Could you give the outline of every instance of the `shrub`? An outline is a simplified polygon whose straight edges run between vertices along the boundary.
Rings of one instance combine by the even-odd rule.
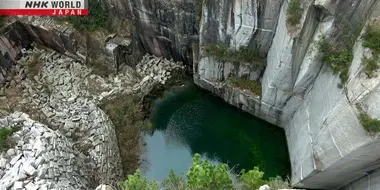
[[[245,89],[249,90],[256,95],[261,96],[261,84],[259,81],[249,80],[244,79],[237,77],[229,77],[227,80],[229,84],[236,87],[241,89]]]
[[[214,165],[206,160],[201,160],[200,155],[196,153],[193,158],[193,164],[190,168],[186,176],[188,180],[187,181],[188,186],[192,189],[200,189],[204,188],[209,189],[232,189],[233,185],[232,181],[229,175],[229,168],[227,164],[222,164]]]
[[[265,184],[272,184],[274,189],[289,188],[288,182],[284,182],[280,177],[272,178],[268,181],[262,180],[264,172],[260,171],[258,167],[255,168],[246,172],[242,170],[238,182],[234,185],[231,178],[233,174],[230,173],[230,168],[225,163],[214,165],[205,160],[201,160],[200,155],[196,153],[193,158],[193,163],[186,176],[187,178],[186,182],[181,176],[177,175],[172,171],[169,174],[168,178],[162,184],[165,190],[192,190],[235,189],[240,189],[240,187],[249,190],[256,189]],[[127,180],[122,183],[123,188],[126,190],[134,189],[135,190],[145,189],[150,190],[158,190],[159,186],[156,181],[149,182],[146,178],[141,176],[140,170],[137,170],[134,175],[129,175]]]
[[[186,190],[186,183],[182,176],[180,175],[174,174],[176,173],[172,170],[171,170],[168,176],[168,178],[163,181],[163,185],[164,189],[169,189],[182,190]]]
[[[369,132],[380,132],[380,120],[374,119],[369,116],[369,115],[365,113],[361,113],[359,116],[361,123],[365,129]]]
[[[379,68],[378,64],[380,51],[380,24],[374,24],[372,25],[368,25],[364,34],[363,37],[364,40],[362,44],[365,47],[370,48],[373,54],[373,58],[363,58],[362,63],[364,66],[365,71],[368,75],[370,77],[374,77],[374,71],[378,69]]]
[[[139,159],[141,151],[140,142],[140,132],[149,126],[149,122],[144,119],[144,115],[140,105],[136,97],[128,97],[121,95],[119,95],[114,98],[106,101],[100,106],[110,118],[114,126],[120,151],[121,158],[123,170],[125,175],[133,173],[137,169],[139,165]]]
[[[0,150],[2,150],[10,147],[9,141],[9,137],[13,135],[13,133],[14,133],[20,130],[20,127],[12,126],[10,127],[4,127],[0,128]]]
[[[364,34],[363,37],[364,40],[362,45],[371,49],[375,55],[378,55],[380,52],[380,24],[375,24],[373,25],[368,25]]]
[[[291,25],[292,26],[294,26],[300,23],[303,11],[303,9],[301,7],[301,0],[291,0],[288,7],[287,12],[287,23]]]
[[[271,187],[270,188],[275,190],[278,189],[291,189],[290,181],[288,180],[284,180],[279,176],[276,177],[268,179],[270,180],[265,184],[267,184]]]
[[[374,56],[370,58],[363,57],[365,58],[362,59],[362,63],[364,66],[365,72],[370,78],[375,76],[374,73],[378,68],[379,70],[378,60],[380,60],[376,57]]]
[[[322,62],[329,65],[333,70],[334,74],[339,74],[340,80],[341,78],[341,82],[338,87],[342,87],[344,84],[348,79],[348,73],[353,57],[353,55],[350,49],[343,46],[336,46],[332,45],[327,41],[325,37],[322,37],[321,41],[319,43]]]
[[[246,189],[257,189],[263,184],[265,184],[264,180],[262,179],[264,175],[264,172],[260,171],[258,167],[256,167],[252,170],[247,171],[249,172],[245,172],[245,170],[243,170],[242,169],[240,178]]]
[[[159,190],[159,186],[157,182],[155,181],[148,181],[145,177],[141,176],[141,174],[140,170],[136,170],[136,172],[132,175],[128,175],[128,179],[122,183],[122,185],[123,189],[128,190]]]
[[[93,0],[89,1],[89,15],[87,16],[79,16],[67,17],[67,20],[72,24],[75,29],[81,30],[94,31],[94,30],[103,28],[104,29],[110,29],[110,17],[109,12],[106,8],[105,3],[101,3],[104,1],[96,0]]]
[[[207,56],[213,56],[217,59],[221,61],[240,62],[250,63],[254,63],[258,61],[262,61],[264,57],[260,55],[260,54],[256,49],[248,47],[241,47],[237,50],[232,50],[227,48],[229,47],[223,44],[207,44],[205,47],[205,52]]]

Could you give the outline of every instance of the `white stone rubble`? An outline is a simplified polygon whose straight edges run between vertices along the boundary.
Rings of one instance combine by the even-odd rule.
[[[153,86],[157,84],[165,84],[171,77],[172,72],[177,69],[183,69],[186,67],[180,62],[173,62],[168,60],[164,58],[160,58],[153,56],[149,55],[145,55],[136,67],[136,70],[139,75],[143,77],[143,78],[140,82],[140,83],[134,85],[133,90],[137,91],[137,89],[144,89],[144,86],[149,86],[149,87]]]
[[[176,63],[148,55],[143,58],[137,67],[137,73],[131,68],[117,74],[103,77],[93,74],[92,69],[72,59],[48,50],[23,50],[24,56],[17,62],[21,64],[26,63],[38,54],[41,67],[38,74],[31,79],[27,78],[21,82],[23,99],[20,104],[33,110],[40,110],[45,118],[43,122],[50,125],[46,126],[30,119],[28,115],[17,112],[0,121],[2,127],[17,122],[22,123],[22,130],[14,135],[19,137],[17,146],[1,153],[0,160],[0,187],[31,190],[38,189],[90,189],[101,183],[107,184],[116,183],[121,180],[122,175],[120,157],[113,124],[108,117],[99,107],[102,101],[116,94],[147,93],[157,84],[164,84],[170,77],[170,73],[175,69],[185,68],[182,64]]]
[[[85,178],[91,174],[86,171],[91,171],[92,168],[86,163],[85,155],[74,149],[72,143],[58,131],[54,131],[42,124],[30,119],[28,115],[20,112],[15,112],[9,116],[0,119],[0,127],[21,126],[20,131],[16,132],[12,137],[19,142],[14,148],[10,149],[14,151],[3,151],[0,156],[1,163],[2,167],[1,171],[2,175],[0,179],[0,187],[4,187],[14,189],[19,189],[34,190],[47,188],[50,189],[54,188],[59,189],[86,189],[90,182]]]

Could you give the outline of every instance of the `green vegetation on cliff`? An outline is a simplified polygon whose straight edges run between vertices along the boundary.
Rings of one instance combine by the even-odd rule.
[[[291,0],[287,9],[287,23],[293,26],[294,26],[300,23],[303,11],[303,9],[301,7],[301,0]]]
[[[361,113],[359,117],[361,123],[365,129],[369,132],[380,132],[380,120],[375,119],[371,118],[368,114],[364,113]]]
[[[256,166],[253,170],[246,172],[242,170],[239,176],[235,176],[227,164],[218,164],[216,165],[212,164],[206,160],[201,160],[201,156],[199,154],[195,154],[193,158],[193,163],[186,175],[186,181],[182,175],[178,175],[171,171],[167,179],[161,184],[165,190],[198,190],[231,189],[237,188],[247,190],[257,189],[262,185],[267,184],[274,189],[279,188],[289,188],[289,184],[287,181],[283,181],[280,177],[272,178],[268,181],[263,179],[264,172],[260,171]],[[140,170],[138,170],[132,175],[128,175],[128,179],[122,183],[123,190],[160,190],[160,184],[156,181],[149,181],[144,177],[141,174]]]
[[[229,77],[227,80],[228,84],[229,84],[235,87],[242,89],[246,89],[250,91],[256,95],[261,96],[261,91],[262,89],[261,84],[259,81],[243,79],[238,77]]]
[[[362,63],[364,66],[365,73],[370,77],[370,78],[375,77],[374,71],[375,72],[378,68],[379,70],[379,66],[378,64],[379,60],[377,56],[374,56],[370,58],[363,57],[362,62]]]
[[[109,29],[110,25],[110,15],[104,3],[101,3],[104,1],[91,0],[93,1],[89,1],[89,15],[87,16],[77,16],[67,17],[67,19],[73,26],[75,28],[79,30],[83,30],[92,31],[98,29]]]
[[[204,51],[205,49],[206,56],[212,56],[221,61],[240,62],[248,63],[257,64],[258,61],[261,61],[265,58],[255,49],[250,47],[241,47],[237,50],[233,50],[228,48],[228,46],[220,43],[221,44],[208,44],[204,46]]]
[[[364,40],[362,44],[363,46],[371,49],[373,56],[374,57],[368,58],[363,58],[362,63],[364,66],[365,71],[368,75],[370,77],[374,77],[374,71],[375,71],[380,68],[378,64],[379,60],[380,48],[380,24],[372,24],[368,25],[364,34],[363,37]]]
[[[342,89],[349,77],[349,73],[348,72],[352,62],[353,58],[353,47],[363,27],[363,22],[357,22],[353,23],[347,19],[342,19],[337,22],[335,33],[328,39],[324,36],[322,38],[319,43],[319,44],[322,61],[324,64],[328,64],[333,70],[334,74],[339,74],[341,81],[338,87]]]
[[[362,45],[371,49],[373,53],[377,55],[380,54],[380,24],[374,24],[372,25],[368,25],[364,34],[363,37],[364,40]]]
[[[329,65],[333,70],[334,74],[339,74],[340,80],[341,78],[341,82],[338,87],[343,87],[344,83],[348,80],[348,73],[353,57],[353,55],[351,49],[346,48],[343,46],[334,46],[329,43],[325,37],[322,37],[322,39],[319,43],[320,47],[320,52],[322,56],[322,62]]]
[[[9,137],[13,135],[12,134],[20,130],[20,127],[12,126],[8,127],[4,127],[0,128],[0,150],[4,150],[3,149],[9,148]]]

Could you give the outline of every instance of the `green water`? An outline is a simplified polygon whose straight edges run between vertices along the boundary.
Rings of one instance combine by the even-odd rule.
[[[165,94],[164,98],[156,101],[154,105],[152,120],[154,126],[157,130],[151,135],[145,135],[144,138],[147,144],[146,158],[148,163],[144,172],[148,179],[156,179],[160,181],[166,178],[171,168],[178,173],[185,173],[192,164],[191,158],[194,153],[199,153],[211,161],[227,163],[231,168],[234,167],[236,172],[242,169],[251,169],[255,166],[259,166],[265,173],[265,178],[272,177],[279,175],[284,177],[290,174],[290,166],[288,153],[284,131],[280,128],[272,125],[262,120],[258,119],[227,104],[222,100],[192,84],[189,84],[182,87],[172,89]]]

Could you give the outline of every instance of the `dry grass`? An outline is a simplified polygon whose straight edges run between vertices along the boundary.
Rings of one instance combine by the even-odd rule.
[[[101,58],[102,53],[102,46],[101,42],[97,39],[93,38],[90,33],[86,33],[86,37],[87,57],[86,64],[92,68],[92,73],[96,75],[98,75],[102,77],[106,77],[112,72],[109,68],[105,63],[105,60]]]
[[[140,156],[142,151],[140,134],[142,130],[143,130],[150,126],[148,122],[144,120],[144,114],[142,110],[141,106],[137,98],[123,95],[119,95],[114,98],[106,101],[100,106],[108,115],[114,124],[118,142],[124,175],[133,174],[135,170],[139,167],[140,163]]]
[[[41,60],[42,52],[34,55],[30,60],[26,62],[26,65],[28,69],[28,74],[27,72],[28,77],[32,79],[34,76],[38,75],[39,71],[40,71],[43,64]]]
[[[244,79],[237,77],[229,77],[227,80],[229,84],[240,89],[245,89],[250,91],[254,94],[260,96],[261,96],[261,84],[259,81],[249,80]]]
[[[17,87],[6,88],[4,92],[4,97],[0,98],[0,117],[3,117],[7,115],[16,111],[19,111],[27,114],[31,117],[30,118],[34,120],[44,124],[48,124],[46,116],[39,110],[33,106],[29,103],[21,103],[23,99],[22,94],[22,89],[23,88],[15,86]]]

